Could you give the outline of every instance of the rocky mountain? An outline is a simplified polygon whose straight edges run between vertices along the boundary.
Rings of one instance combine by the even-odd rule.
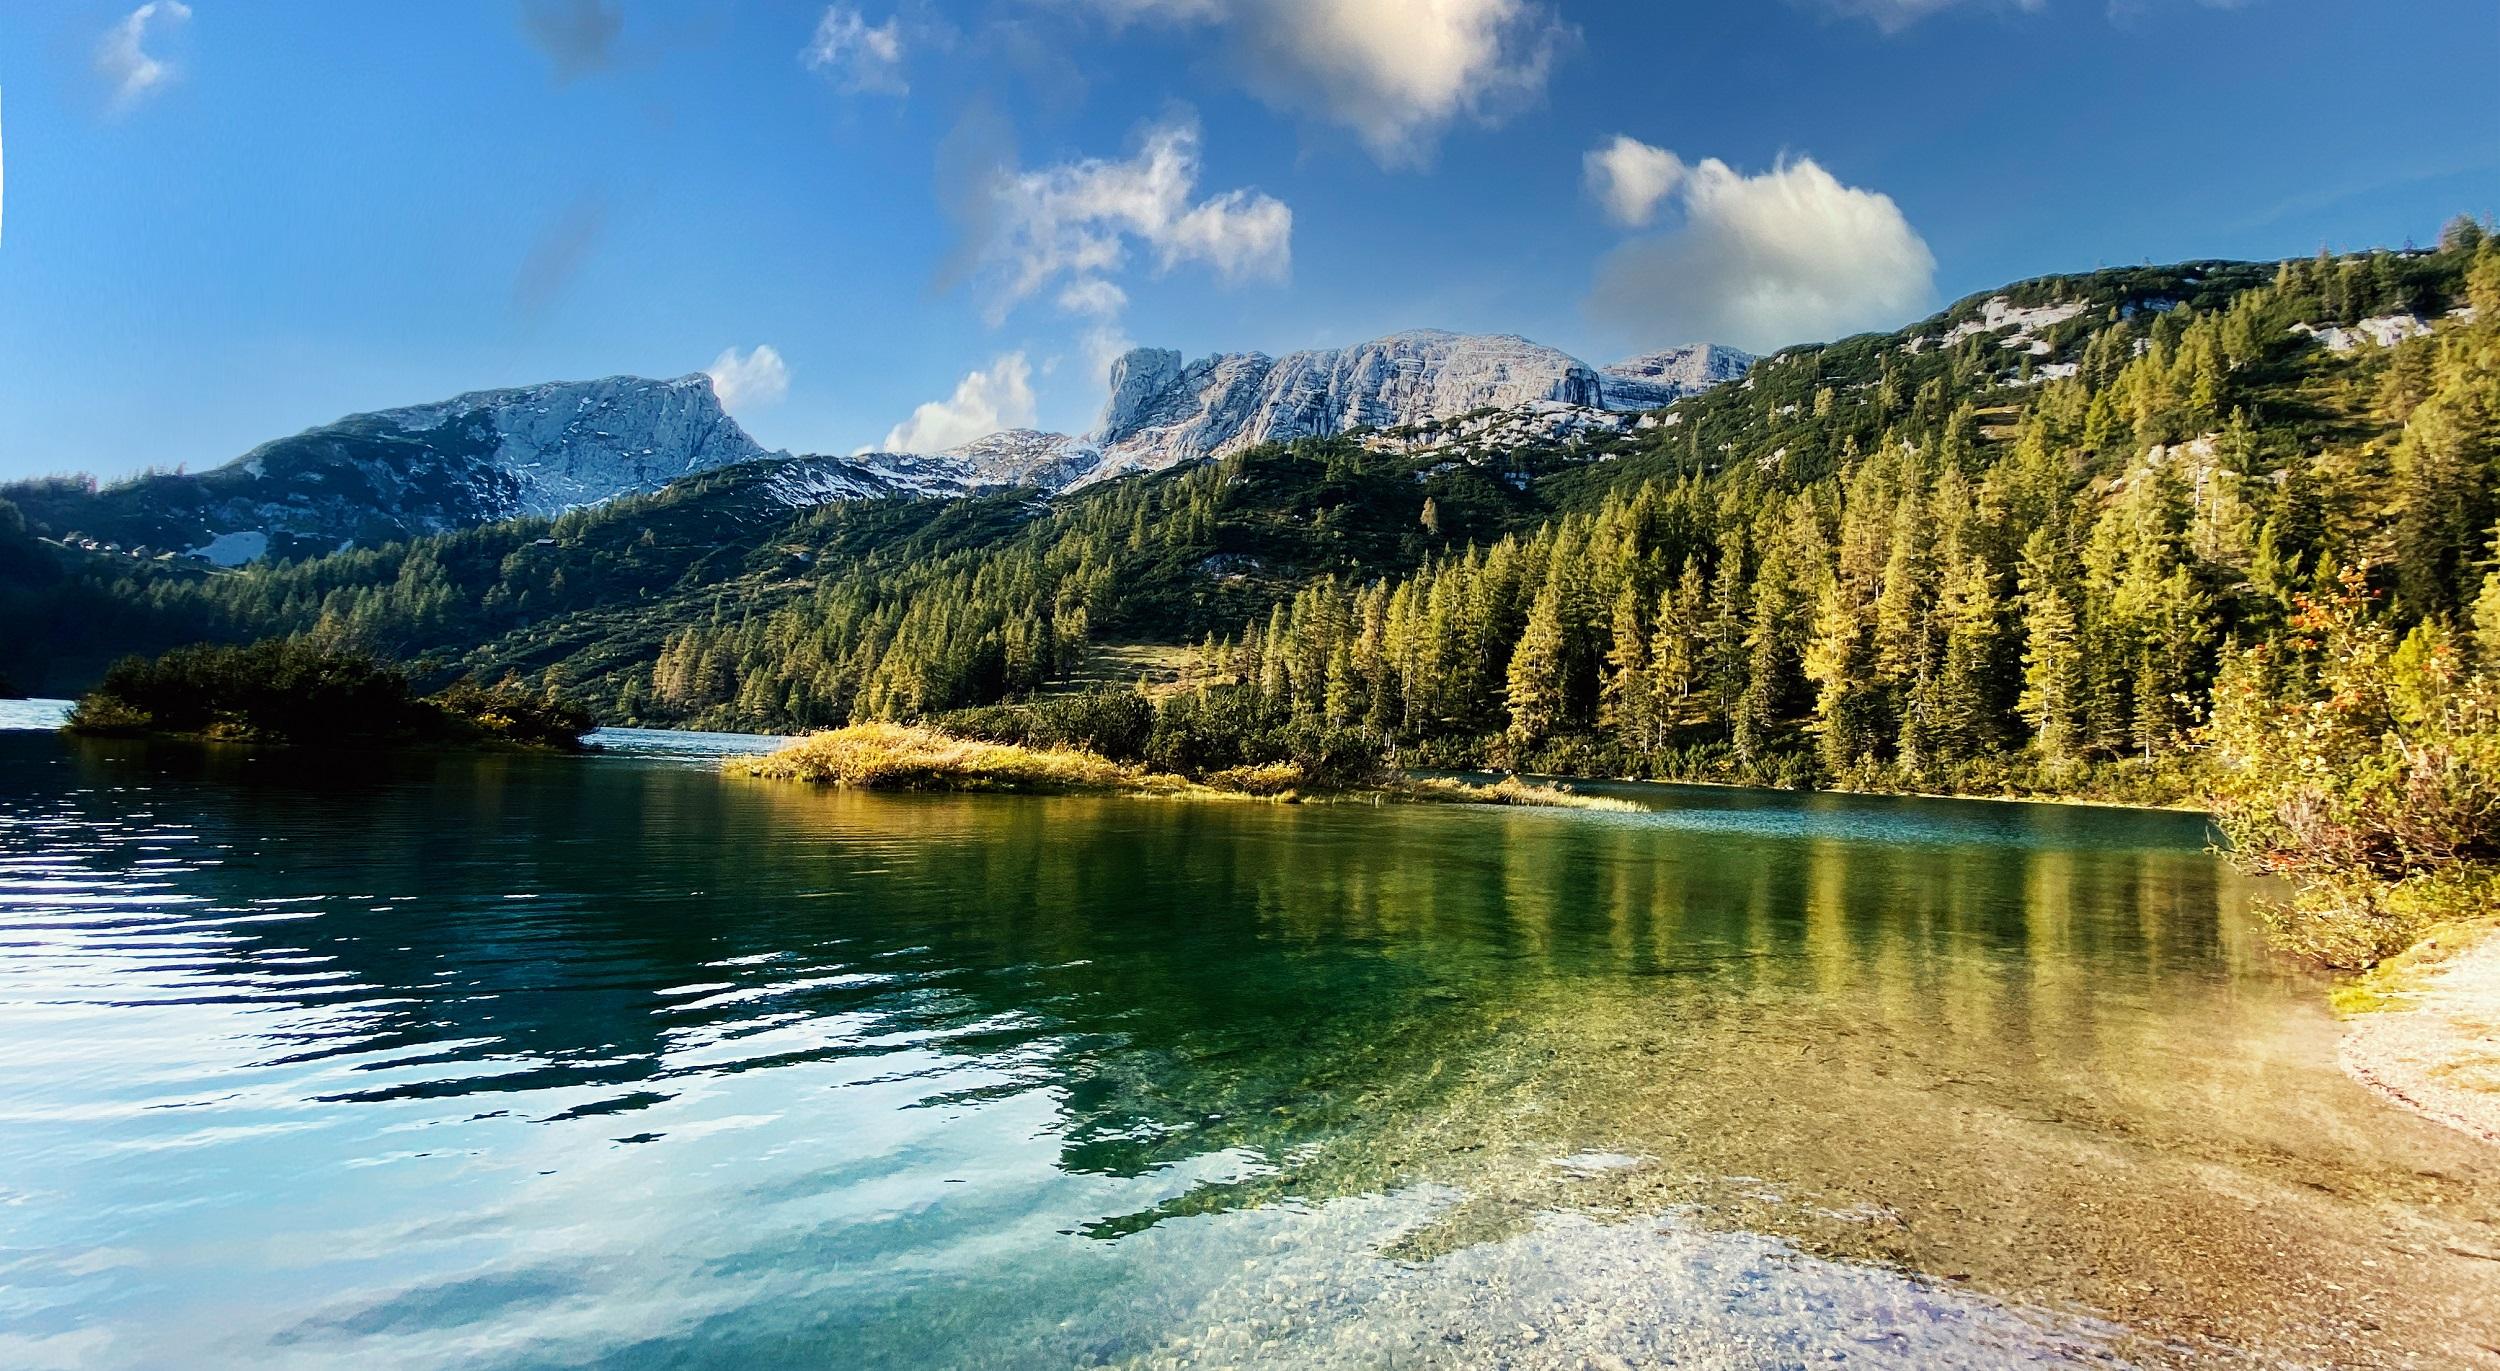
[[[939,458],[958,465],[963,480],[974,486],[1032,486],[1050,490],[1064,489],[1086,478],[1100,463],[1099,449],[1089,441],[1067,435],[1024,429],[1007,430],[946,450]]]
[[[953,497],[1010,486],[1058,491],[1272,442],[1365,429],[1392,432],[1438,426],[1417,451],[1454,439],[1563,442],[1627,428],[1626,414],[1663,405],[1743,374],[1750,357],[1707,345],[1653,354],[1601,370],[1518,336],[1412,331],[1349,347],[1286,354],[1226,353],[1187,363],[1175,350],[1136,348],[1113,366],[1110,396],[1095,432],[1080,436],[1011,429],[935,454],[861,453],[848,458],[766,452],[723,411],[707,376],[660,380],[624,377],[475,392],[436,403],[355,415],[266,444],[210,472],[152,475],[101,489],[84,482],[42,481],[1,489],[43,534],[109,553],[198,558],[222,565],[369,546],[521,516],[554,516],[721,468],[757,463],[755,488],[787,507],[899,495]]]
[[[1114,365],[1110,400],[1091,440],[1103,450],[1103,473],[1165,467],[1190,458],[1222,455],[1263,442],[1334,434],[1356,428],[1393,427],[1481,410],[1550,400],[1593,409],[1602,406],[1602,383],[1595,370],[1564,353],[1511,335],[1474,336],[1413,330],[1347,348],[1296,352],[1274,360],[1257,353],[1219,355],[1184,365],[1178,352],[1136,349]]]
[[[1754,355],[1714,344],[1697,344],[1640,355],[1599,369],[1606,409],[1627,412],[1659,408],[1724,383],[1742,379],[1757,359]]]
[[[221,564],[367,545],[524,515],[552,515],[767,455],[722,409],[707,377],[699,374],[665,381],[626,377],[475,392],[432,404],[354,415],[263,445],[224,465],[198,474],[156,474],[104,488],[61,482],[28,483],[1,491],[52,534],[131,552],[193,554]]]
[[[1188,363],[1173,349],[1137,348],[1116,361],[1110,375],[1111,393],[1096,429],[1083,437],[1019,431],[994,436],[943,455],[964,461],[974,483],[1032,484],[1059,489],[1229,453],[1267,442],[1331,435],[1357,429],[1404,430],[1487,414],[1519,416],[1523,431],[1556,432],[1621,428],[1608,415],[1657,408],[1743,375],[1754,359],[1736,350],[1706,344],[1663,351],[1597,370],[1561,351],[1510,335],[1467,335],[1418,329],[1346,348],[1296,352],[1277,359],[1258,353],[1219,354]]]

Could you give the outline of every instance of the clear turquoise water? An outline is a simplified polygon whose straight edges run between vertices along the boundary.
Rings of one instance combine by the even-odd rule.
[[[2266,954],[2193,816],[1639,787],[1640,814],[841,794],[719,777],[707,758],[738,743],[615,735],[608,756],[356,759],[0,736],[0,1366],[404,1366],[1719,1365],[2193,1362],[2463,1364],[2500,1336],[2494,1164],[2464,1141],[2377,1104],[2338,1073],[2319,984]]]

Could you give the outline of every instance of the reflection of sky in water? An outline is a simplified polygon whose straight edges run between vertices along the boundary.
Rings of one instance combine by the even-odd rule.
[[[2406,1347],[2473,1329],[2459,1267],[2424,1236],[2472,1241],[2457,1206],[2490,1171],[2379,1112],[2335,1075],[2315,985],[2266,959],[2234,916],[2240,890],[2172,816],[1632,788],[1671,810],[1643,815],[841,795],[716,777],[695,740],[677,758],[335,758],[82,744],[0,737],[0,1359],[0,1364],[1000,1365],[1092,1363],[1580,1365],[1595,1357],[1733,1364],[1987,1365],[2143,1349],[2136,1329],[2218,1328],[2263,1343],[2267,1326],[2202,1308],[2259,1280],[2333,1281]],[[2390,1258],[2391,1220],[2425,1257]]]
[[[679,760],[711,763],[725,757],[755,755],[770,751],[788,741],[783,738],[752,734],[619,728],[596,729],[585,741],[602,756],[648,760]]]
[[[0,731],[36,730],[47,731],[58,728],[65,719],[70,707],[70,701],[43,699],[0,699]]]

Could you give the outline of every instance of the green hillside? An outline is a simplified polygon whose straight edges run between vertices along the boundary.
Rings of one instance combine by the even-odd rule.
[[[554,521],[522,521],[300,562],[221,573],[34,549],[58,566],[2,606],[54,669],[10,668],[58,690],[113,650],[329,628],[446,675],[522,676],[622,723],[786,730],[1011,701],[1106,671],[1091,644],[1193,646],[1195,680],[1248,682],[1287,709],[1374,730],[1414,758],[1599,772],[1873,786],[2168,793],[2228,644],[2273,633],[2299,593],[2336,565],[2364,564],[2403,622],[2471,616],[2493,519],[2494,312],[2500,253],[2463,222],[2435,249],[2266,264],[2203,262],[2044,278],[1966,300],[1914,327],[1766,357],[1748,380],[1681,402],[1645,427],[1598,444],[1489,452],[1431,445],[1428,434],[1360,434],[1257,450],[1044,501],[1031,493],[788,507],[771,496],[771,462],[729,469]],[[2329,347],[2313,332],[2388,318],[2425,320],[2427,336]]]

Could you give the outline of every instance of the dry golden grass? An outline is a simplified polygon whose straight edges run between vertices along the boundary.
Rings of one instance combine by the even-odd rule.
[[[1487,785],[1444,778],[1417,779],[1405,783],[1407,798],[1434,802],[1564,808],[1611,812],[1644,812],[1640,805],[1617,798],[1582,794],[1557,786],[1529,783],[1513,775]]]
[[[1291,762],[1278,762],[1261,765],[1238,767],[1212,773],[1206,777],[1205,784],[1220,790],[1258,797],[1279,798],[1300,794],[1310,789],[1303,768]]]
[[[1299,766],[1284,762],[1227,770],[1198,781],[1120,763],[1088,751],[983,742],[916,725],[868,722],[796,739],[770,755],[729,759],[725,766],[732,774],[872,790],[971,791],[1049,794],[1083,793],[1230,799],[1254,798],[1286,802],[1335,797],[1339,792],[1313,790]],[[1357,798],[1435,803],[1520,805],[1637,811],[1637,805],[1507,778],[1490,786],[1437,778],[1392,783],[1347,793]]]
[[[985,790],[1047,793],[1091,791],[1153,791],[1187,783],[1120,764],[1093,753],[1069,749],[1041,749],[971,740],[916,726],[870,722],[815,734],[795,741],[767,756],[731,759],[729,769],[740,774],[864,789],[903,790]]]

